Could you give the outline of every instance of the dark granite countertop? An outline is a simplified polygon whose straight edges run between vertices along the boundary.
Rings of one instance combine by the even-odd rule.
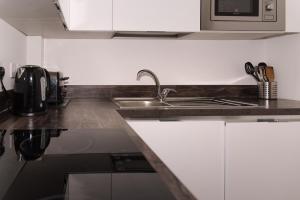
[[[64,107],[50,107],[48,113],[44,115],[31,117],[23,117],[15,116],[9,113],[5,113],[0,116],[0,129],[41,129],[41,128],[56,129],[64,128],[71,129],[120,129],[125,130],[156,171],[157,171],[161,178],[167,185],[177,199],[196,199],[159,158],[129,126],[123,118],[164,118],[180,116],[236,116],[259,115],[300,115],[300,101],[285,100],[269,101],[258,101],[252,100],[251,103],[257,103],[260,107],[256,107],[225,109],[156,109],[146,110],[142,109],[128,110],[124,109],[120,110],[109,100],[93,99],[72,99],[68,106]]]
[[[184,109],[171,108],[169,109],[119,109],[114,103],[109,100],[101,99],[72,99],[70,103],[65,107],[57,107],[53,106],[49,107],[47,114],[33,117],[25,117],[17,116],[7,112],[0,115],[0,129],[25,129],[48,128],[68,128],[73,129],[96,128],[124,128],[124,118],[162,118],[186,116],[242,116],[265,115],[300,115],[300,101],[288,100],[284,99],[268,101],[260,100],[249,100],[246,102],[258,104],[258,107],[244,107],[222,108]],[[245,102],[245,100],[240,100]]]

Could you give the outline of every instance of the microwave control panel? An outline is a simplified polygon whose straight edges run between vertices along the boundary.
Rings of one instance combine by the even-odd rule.
[[[268,21],[273,22],[277,21],[277,0],[263,0],[263,21]]]

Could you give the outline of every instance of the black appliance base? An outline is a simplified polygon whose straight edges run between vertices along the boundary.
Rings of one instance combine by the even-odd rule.
[[[29,117],[41,115],[43,115],[47,113],[47,110],[42,112],[28,113],[21,113],[15,112],[13,113],[20,116]]]

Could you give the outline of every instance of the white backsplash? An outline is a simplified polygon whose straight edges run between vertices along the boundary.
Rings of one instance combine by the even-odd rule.
[[[44,58],[45,64],[48,68],[61,69],[66,75],[71,77],[69,83],[76,85],[123,85],[146,84],[154,84],[151,80],[143,79],[139,82],[136,81],[136,74],[140,69],[145,68],[152,70],[159,76],[162,84],[169,84],[173,85],[178,84],[186,85],[193,84],[255,84],[254,80],[245,74],[244,65],[245,61],[251,61],[257,63],[264,60],[263,49],[263,43],[261,40],[253,41],[206,41],[160,40],[128,40],[116,39],[112,40],[54,39],[46,39],[44,42]]]
[[[26,36],[21,33],[9,25],[1,19],[0,20],[0,66],[4,66],[6,71],[6,74],[4,78],[4,83],[7,89],[12,89],[13,87],[14,79],[13,79],[9,77],[10,71],[10,65],[24,65],[26,62]],[[0,89],[1,92],[3,90],[1,89]]]
[[[282,98],[286,98],[291,99],[300,100],[300,34],[296,34],[294,35],[290,35],[282,37],[265,40],[265,53],[268,63],[274,66],[278,83],[279,97]]]

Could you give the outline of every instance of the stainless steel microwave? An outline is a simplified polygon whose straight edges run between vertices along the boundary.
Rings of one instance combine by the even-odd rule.
[[[243,31],[285,31],[285,0],[202,0],[201,7],[201,30],[222,30],[226,31],[230,30]]]

